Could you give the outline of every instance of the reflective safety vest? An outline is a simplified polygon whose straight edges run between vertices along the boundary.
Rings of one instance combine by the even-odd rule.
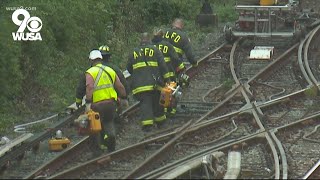
[[[107,66],[105,66],[101,64],[97,64],[97,65],[92,67],[86,71],[88,73],[93,77],[94,81],[94,86],[92,98],[93,103],[101,101],[106,100],[112,99],[117,100],[117,93],[114,88],[114,84],[116,76],[116,74],[114,70]]]

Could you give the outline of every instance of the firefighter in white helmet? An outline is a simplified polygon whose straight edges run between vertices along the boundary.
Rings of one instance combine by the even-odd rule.
[[[116,141],[114,122],[114,118],[116,111],[116,101],[118,97],[118,92],[120,97],[126,97],[126,92],[124,87],[113,69],[109,67],[102,64],[102,56],[100,50],[92,50],[89,56],[89,60],[92,66],[87,70],[85,74],[86,80],[86,113],[91,109],[96,112],[99,112],[102,124],[101,141],[100,148],[104,149],[107,147],[109,152],[115,151]]]

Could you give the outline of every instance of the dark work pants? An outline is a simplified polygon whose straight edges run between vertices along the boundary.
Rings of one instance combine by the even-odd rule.
[[[173,97],[171,104],[171,106],[167,108],[167,112],[172,114],[176,114],[175,113],[177,106],[178,102],[176,98]]]
[[[100,143],[108,147],[108,151],[113,151],[115,150],[116,142],[116,134],[115,130],[114,119],[116,111],[116,103],[113,101],[105,101],[93,104],[92,105],[92,110],[100,113],[100,117],[102,128],[102,130],[100,134]]]
[[[154,118],[165,115],[164,114],[164,108],[159,104],[160,92],[161,91],[154,90],[152,91],[148,91],[139,93],[135,95],[135,98],[140,101],[140,119],[143,126],[143,121],[150,120],[153,122],[149,124],[149,123],[146,125],[152,125],[153,123]]]
[[[160,98],[160,96],[161,92],[157,90],[155,90],[153,96],[153,114],[155,118],[161,116],[165,115],[164,114],[164,110],[163,106],[161,106],[159,102]]]

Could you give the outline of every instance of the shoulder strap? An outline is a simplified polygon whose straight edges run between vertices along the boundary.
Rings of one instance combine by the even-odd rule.
[[[100,69],[94,83],[94,90],[96,90],[107,87],[112,87],[114,90],[114,82],[113,82],[111,77],[110,74],[102,67],[106,67],[104,66],[101,67],[97,66],[93,66],[96,67]],[[104,85],[97,87],[99,81],[103,71],[106,73],[107,73],[109,79],[111,83],[112,84]]]
[[[107,74],[109,78],[113,85],[114,83],[111,77],[111,76],[105,69],[106,66],[102,65],[101,67],[99,66],[94,66],[100,68],[102,70]]]

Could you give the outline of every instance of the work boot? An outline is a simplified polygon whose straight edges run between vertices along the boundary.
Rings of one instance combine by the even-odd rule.
[[[166,121],[167,118],[166,115],[162,115],[162,116],[155,117],[154,123],[155,122],[158,128],[160,128],[160,126],[164,125]]]
[[[102,144],[100,145],[100,149],[103,153],[107,152],[110,153],[114,151],[115,151],[115,146],[111,146],[107,147],[109,146]]]
[[[102,144],[100,146],[100,150],[105,151],[109,148],[105,145],[103,144]]]
[[[114,151],[115,151],[116,142],[115,137],[111,136],[110,137],[106,134],[105,133],[104,140],[104,145],[105,143],[108,151],[106,152],[110,153]]]
[[[174,117],[176,114],[176,109],[174,108],[173,107],[169,113],[167,113],[168,118],[169,117]]]

